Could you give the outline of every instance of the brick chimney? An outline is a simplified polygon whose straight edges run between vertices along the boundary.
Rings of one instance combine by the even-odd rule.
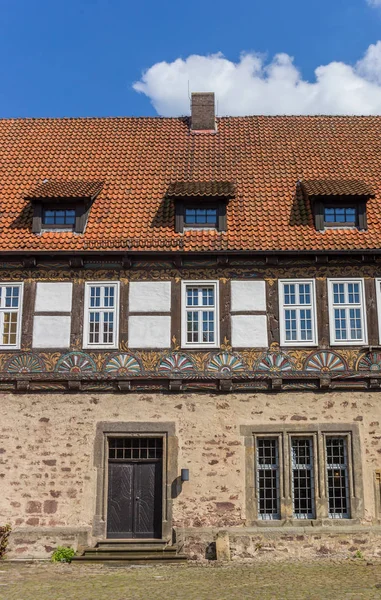
[[[191,130],[196,131],[208,131],[215,130],[215,100],[213,92],[203,92],[201,93],[192,93],[191,98]]]

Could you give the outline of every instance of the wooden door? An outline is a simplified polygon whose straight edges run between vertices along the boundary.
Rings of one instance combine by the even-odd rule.
[[[110,458],[108,472],[108,504],[107,527],[107,537],[119,539],[136,538],[160,538],[162,523],[162,463],[161,456],[150,460],[149,455],[158,454],[157,450],[153,452],[142,452],[140,447],[139,454],[144,457],[132,459],[134,452],[126,452],[127,456],[122,458]]]

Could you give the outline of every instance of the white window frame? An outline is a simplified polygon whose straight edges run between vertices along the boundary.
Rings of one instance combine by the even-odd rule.
[[[219,298],[219,281],[215,280],[189,280],[181,282],[182,286],[181,293],[181,344],[183,348],[218,348],[220,345]],[[198,287],[209,287],[213,286],[214,290],[215,304],[214,312],[215,316],[215,341],[206,343],[198,342],[197,343],[187,342],[187,323],[186,294],[187,286]],[[202,307],[200,306],[199,310],[202,311]]]
[[[83,349],[118,349],[119,345],[119,308],[120,286],[120,282],[110,281],[94,281],[90,282],[85,282],[84,314],[83,321]],[[99,312],[114,312],[114,343],[109,343],[95,344],[89,343],[89,322],[88,315],[90,310],[96,311],[96,307],[93,308],[89,306],[90,296],[90,287],[110,287],[112,286],[115,290],[114,295],[114,309],[99,309]]]
[[[0,307],[0,349],[5,350],[11,350],[20,349],[21,343],[22,320],[23,306],[23,290],[24,284],[21,282],[0,282],[0,288],[4,289],[1,294]],[[4,325],[4,312],[10,312],[17,313],[18,315],[16,334],[16,344],[2,344]],[[17,309],[13,308],[8,308],[3,305],[5,297],[5,287],[19,287],[19,305]]]
[[[375,278],[376,294],[377,308],[378,320],[379,342],[381,345],[381,278]]]
[[[279,304],[280,341],[281,346],[295,346],[314,347],[318,345],[318,339],[316,305],[316,284],[315,279],[280,279],[278,282]],[[311,309],[312,334],[312,340],[286,340],[285,319],[285,310],[294,307],[297,311],[297,327],[300,328],[298,313],[299,309],[302,308]],[[298,305],[300,304],[290,305],[285,305],[284,284],[311,284],[311,305]]]
[[[366,308],[365,287],[363,278],[327,278],[328,289],[329,317],[330,341],[331,346],[359,346],[366,345],[368,342],[367,321]],[[361,339],[336,340],[335,335],[335,325],[334,308],[340,307],[344,308],[353,307],[359,308],[357,304],[343,304],[334,306],[334,302],[333,283],[360,283],[360,293],[361,305],[360,303],[362,328],[363,335]]]

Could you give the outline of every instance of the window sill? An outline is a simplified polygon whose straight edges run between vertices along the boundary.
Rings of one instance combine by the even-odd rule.
[[[315,519],[291,519],[269,520],[257,520],[249,523],[246,525],[250,527],[267,528],[276,528],[280,529],[287,528],[302,528],[311,529],[316,527],[329,528],[336,528],[348,527],[361,524],[360,519],[353,518],[333,519],[326,517],[325,518]]]
[[[219,349],[220,347],[220,345],[210,345],[197,344],[189,346],[183,345],[181,346],[181,350],[188,351],[193,349],[210,350]]]
[[[82,348],[84,350],[93,350],[91,349],[98,350],[119,350],[119,346],[115,345],[109,345],[103,344],[105,345],[101,345],[97,344],[99,345],[83,345]]]

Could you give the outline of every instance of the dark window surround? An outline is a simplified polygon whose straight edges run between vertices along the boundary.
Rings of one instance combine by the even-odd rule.
[[[202,228],[215,229],[218,231],[226,231],[227,224],[226,219],[226,200],[217,199],[214,201],[206,201],[208,202],[194,200],[192,201],[188,199],[175,200],[175,232],[182,233],[185,227],[187,229],[195,229]],[[217,209],[217,218],[216,227],[213,227],[210,223],[200,224],[185,224],[185,208],[190,209]]]
[[[88,214],[91,204],[87,199],[74,199],[71,198],[67,199],[62,199],[58,202],[43,200],[33,202],[33,217],[32,232],[37,233],[50,230],[58,230],[73,231],[77,233],[83,233],[86,225]],[[75,224],[73,225],[43,224],[43,214],[44,210],[75,210]]]
[[[314,197],[312,205],[316,230],[323,231],[327,228],[335,227],[350,228],[356,228],[360,230],[367,230],[366,204],[367,198],[359,197],[339,196],[335,198],[331,196],[324,196],[320,197]],[[344,207],[356,208],[356,223],[340,223],[326,222],[324,219],[324,209],[327,208],[346,208]]]

